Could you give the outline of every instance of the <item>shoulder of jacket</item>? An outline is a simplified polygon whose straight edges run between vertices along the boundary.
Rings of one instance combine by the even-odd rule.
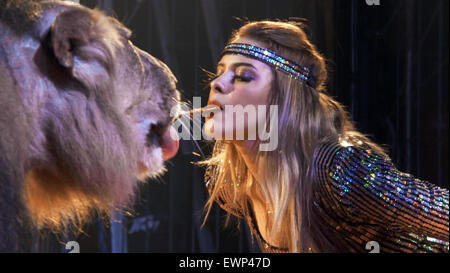
[[[391,159],[375,152],[365,141],[357,137],[340,137],[339,140],[326,140],[319,143],[314,150],[312,166],[315,171],[327,170],[340,163],[339,161],[360,160],[367,156],[371,156],[390,162]]]

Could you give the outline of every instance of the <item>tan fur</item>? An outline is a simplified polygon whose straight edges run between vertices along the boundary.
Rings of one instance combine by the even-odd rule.
[[[18,9],[6,9],[0,21],[0,78],[4,83],[8,78],[13,80],[1,89],[0,98],[5,98],[0,105],[7,111],[17,110],[23,119],[0,118],[0,165],[7,167],[0,170],[0,180],[8,181],[21,194],[18,203],[23,205],[37,228],[48,227],[58,232],[74,224],[79,227],[94,212],[108,215],[113,207],[119,208],[129,206],[133,200],[138,181],[137,177],[144,178],[160,174],[165,169],[159,145],[149,143],[147,137],[152,124],[170,122],[169,110],[179,101],[179,95],[176,89],[176,79],[165,64],[135,46],[129,41],[130,31],[114,19],[105,15],[100,11],[62,2],[35,2],[33,6],[39,11],[39,16],[31,18],[32,28],[19,31],[8,23],[7,18],[13,18]],[[7,217],[0,218],[0,234],[7,224]],[[4,199],[9,189],[2,189],[0,199]],[[9,0],[1,0],[0,6],[7,7]],[[0,250],[2,241],[4,236],[0,235]],[[38,14],[26,10],[26,14]]]

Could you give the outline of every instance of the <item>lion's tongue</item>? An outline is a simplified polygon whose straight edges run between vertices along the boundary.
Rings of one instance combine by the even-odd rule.
[[[172,138],[171,134],[175,136],[177,135],[177,131],[171,126],[169,126],[169,128],[161,135],[160,140],[160,147],[162,148],[163,158],[165,160],[167,160],[175,156],[178,150],[179,146],[179,140],[177,139]]]

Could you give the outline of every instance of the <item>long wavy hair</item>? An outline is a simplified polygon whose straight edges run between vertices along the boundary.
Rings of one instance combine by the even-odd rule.
[[[263,181],[255,181],[233,143],[219,140],[215,142],[211,158],[200,163],[208,166],[208,174],[213,169],[221,171],[215,172],[214,183],[209,183],[208,187],[210,195],[205,207],[205,222],[213,205],[217,201],[230,214],[247,218],[251,212],[251,200],[259,200],[271,208],[266,212],[268,240],[280,247],[286,248],[291,252],[329,252],[338,248],[320,228],[323,224],[312,209],[313,197],[312,187],[315,179],[312,167],[314,148],[323,141],[341,141],[345,138],[357,138],[382,155],[386,155],[385,149],[372,142],[369,137],[357,131],[348,113],[342,105],[327,94],[325,89],[327,77],[326,60],[309,40],[303,29],[303,24],[298,22],[266,21],[248,22],[232,34],[230,42],[242,37],[249,38],[257,42],[300,65],[309,67],[317,81],[315,89],[298,80],[294,80],[283,73],[273,69],[273,82],[267,105],[278,105],[278,148],[270,152],[258,152],[256,163]]]

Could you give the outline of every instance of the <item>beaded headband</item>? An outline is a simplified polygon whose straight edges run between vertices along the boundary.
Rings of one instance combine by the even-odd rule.
[[[311,73],[309,68],[301,66],[283,57],[278,55],[274,52],[268,49],[258,47],[250,44],[236,43],[230,43],[223,49],[222,56],[226,54],[238,54],[246,56],[263,62],[270,65],[276,69],[283,72],[293,78],[303,81],[311,87],[315,89],[316,85],[315,80]]]

